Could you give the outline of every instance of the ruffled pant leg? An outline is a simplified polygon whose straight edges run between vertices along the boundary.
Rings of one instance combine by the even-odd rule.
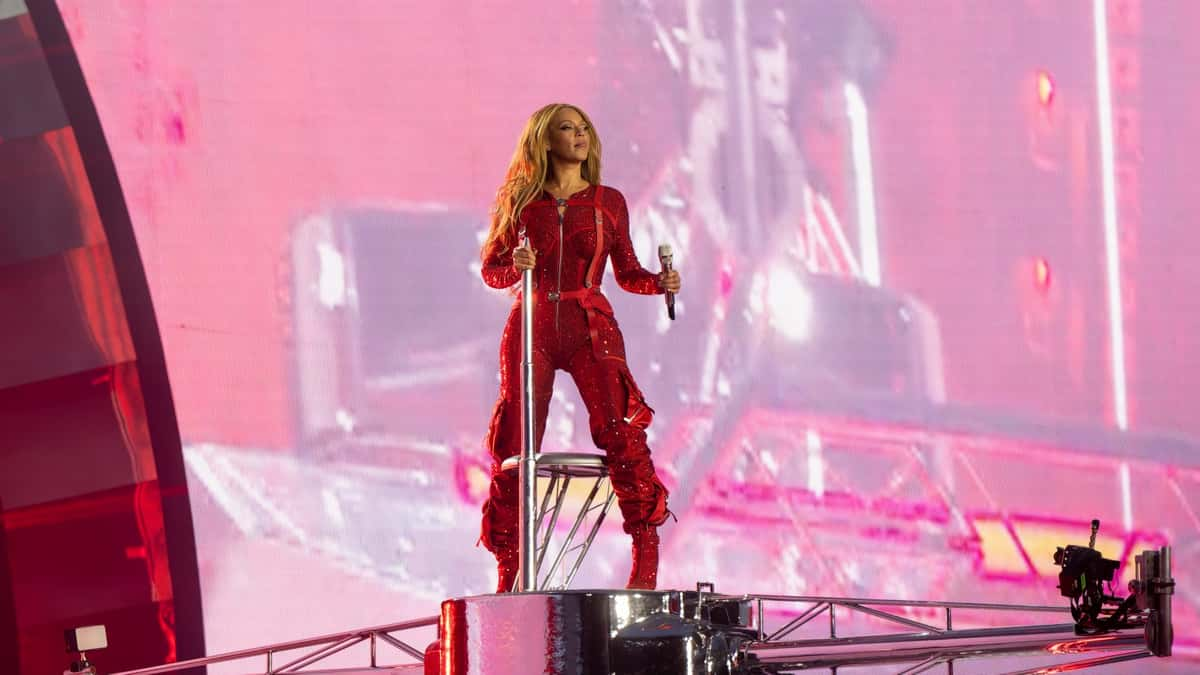
[[[519,420],[519,410],[508,403],[503,390],[494,408],[485,443],[491,457],[491,481],[488,497],[482,506],[481,543],[498,558],[513,555],[517,547],[518,493],[519,489],[516,472],[501,470],[501,463],[509,452],[519,453],[520,437]]]
[[[631,534],[643,526],[658,526],[668,518],[667,500],[668,491],[657,477],[644,431],[651,421],[653,410],[647,405],[624,360],[614,355],[598,358],[590,347],[579,350],[571,360],[567,369],[575,380],[589,415],[589,425],[594,443],[606,453],[611,481],[624,521],[624,530]]]
[[[509,457],[520,455],[522,439],[521,418],[521,351],[519,322],[510,319],[501,341],[500,396],[494,408],[485,443],[491,459],[491,483],[488,497],[482,508],[481,543],[499,559],[516,556],[518,550],[519,486],[517,470],[501,471],[502,462]],[[553,388],[555,370],[549,357],[535,345],[534,358],[535,420],[536,445],[540,449]]]

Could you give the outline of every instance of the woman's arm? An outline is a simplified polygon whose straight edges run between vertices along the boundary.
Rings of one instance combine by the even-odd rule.
[[[499,245],[496,245],[488,254],[484,260],[481,270],[481,275],[484,281],[489,287],[501,289],[507,288],[515,284],[520,278],[521,273],[513,265],[513,249],[509,248],[503,252],[499,252]]]
[[[627,207],[624,197],[614,189],[619,201],[615,222],[616,236],[610,254],[613,264],[615,276],[620,287],[629,292],[639,294],[660,294],[664,291],[659,285],[657,275],[643,268],[640,264],[633,250],[629,232],[629,219]]]

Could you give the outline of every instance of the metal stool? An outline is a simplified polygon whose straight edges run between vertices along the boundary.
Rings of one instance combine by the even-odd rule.
[[[539,453],[537,457],[537,476],[550,479],[535,516],[536,528],[534,532],[536,564],[534,578],[538,581],[535,590],[566,589],[578,570],[616,496],[609,483],[608,495],[600,502],[596,499],[601,487],[609,478],[605,456],[589,453]],[[558,548],[548,569],[542,574],[543,562],[547,552],[572,479],[592,480],[591,488],[565,539]],[[565,576],[559,586],[550,586],[555,573],[566,557],[573,554],[575,559],[562,568]],[[572,546],[575,536],[590,517],[595,519],[584,542]],[[520,456],[514,456],[502,461],[501,470],[517,472]]]

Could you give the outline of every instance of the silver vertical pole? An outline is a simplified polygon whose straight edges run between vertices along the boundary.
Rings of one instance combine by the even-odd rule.
[[[520,569],[518,591],[536,591],[535,543],[536,535],[535,506],[536,494],[535,420],[533,378],[533,270],[524,270],[522,278],[522,448],[518,474],[520,487],[519,504],[519,547]],[[522,231],[523,246],[527,245]]]
[[[1173,636],[1172,613],[1172,599],[1173,587],[1165,588],[1161,587],[1155,590],[1159,597],[1152,599],[1151,606],[1157,606],[1159,615],[1157,619],[1156,636],[1157,645],[1152,645],[1152,650],[1156,656],[1168,656],[1172,655]],[[1160,549],[1158,573],[1155,578],[1164,583],[1173,583],[1171,555],[1171,546],[1165,546]]]

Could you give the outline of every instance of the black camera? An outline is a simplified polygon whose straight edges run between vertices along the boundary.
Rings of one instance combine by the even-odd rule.
[[[1062,595],[1070,599],[1072,616],[1075,621],[1075,633],[1082,635],[1093,635],[1128,628],[1144,627],[1147,650],[1157,656],[1170,656],[1172,648],[1171,597],[1175,585],[1170,572],[1170,547],[1144,551],[1135,557],[1136,577],[1129,585],[1130,595],[1124,598],[1112,595],[1112,583],[1121,563],[1106,558],[1094,548],[1100,522],[1093,519],[1090,542],[1087,547],[1072,545],[1056,548],[1053,562],[1061,568],[1058,587]]]
[[[1072,545],[1057,548],[1054,554],[1054,563],[1063,568],[1059,575],[1059,588],[1063,597],[1071,598],[1071,608],[1078,632],[1100,628],[1099,621],[1107,603],[1121,602],[1121,599],[1104,592],[1105,584],[1110,588],[1117,570],[1120,566],[1119,561],[1104,558],[1100,552],[1093,548],[1100,523],[1093,519],[1091,538],[1088,547]]]

